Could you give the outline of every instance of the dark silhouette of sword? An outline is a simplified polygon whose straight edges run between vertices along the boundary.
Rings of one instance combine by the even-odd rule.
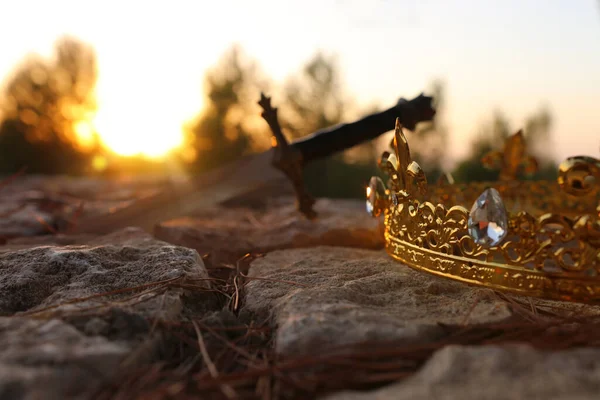
[[[271,106],[270,98],[262,94],[259,103],[263,109],[263,117],[269,125],[275,139],[274,146],[268,151],[243,157],[239,160],[193,178],[184,184],[176,184],[156,195],[138,200],[132,204],[111,214],[80,219],[72,231],[91,233],[107,233],[126,226],[139,226],[151,232],[155,224],[162,221],[188,215],[200,209],[221,203],[227,200],[265,185],[281,177],[282,172],[289,178],[294,187],[299,211],[309,218],[317,216],[313,209],[314,199],[305,189],[302,172],[304,165],[310,161],[323,158],[377,137],[393,129],[397,117],[404,127],[413,131],[417,123],[432,120],[435,114],[432,102],[434,98],[421,94],[411,100],[401,99],[392,107],[384,111],[372,114],[354,122],[340,125],[318,131],[302,139],[289,143],[283,134],[277,118],[277,109]]]

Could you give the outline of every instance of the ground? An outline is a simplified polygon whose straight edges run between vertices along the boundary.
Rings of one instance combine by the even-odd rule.
[[[361,201],[319,199],[316,206],[320,218],[309,222],[295,211],[293,199],[285,194],[239,199],[156,225],[150,233],[136,227],[121,227],[106,235],[75,233],[77,224],[87,216],[104,215],[159,191],[162,181],[112,181],[21,176],[1,186],[0,263],[0,399],[186,399],[190,398],[261,399],[447,399],[596,398],[600,385],[600,352],[597,348],[600,329],[597,307],[531,299],[479,289],[414,271],[388,257],[383,248],[381,221],[367,217]]]

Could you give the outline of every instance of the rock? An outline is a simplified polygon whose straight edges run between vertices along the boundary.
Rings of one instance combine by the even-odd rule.
[[[133,180],[119,179],[105,179],[85,177],[79,178],[63,176],[53,176],[23,175],[9,178],[6,182],[0,179],[0,239],[4,240],[12,238],[47,234],[56,230],[64,231],[69,228],[71,219],[80,220],[86,217],[105,215],[132,204],[137,200],[154,194],[167,187],[168,183],[157,179],[146,180],[139,178]]]
[[[326,397],[321,400],[423,400],[428,399],[451,400],[475,399],[482,400],[559,399],[571,400],[582,399],[596,399],[600,390],[600,349],[585,348],[553,352],[539,351],[525,345],[512,346],[448,346],[436,352],[420,371],[408,379],[371,392],[341,392]]]
[[[201,259],[195,250],[171,245],[154,239],[146,233],[136,228],[128,228],[113,234],[89,240],[86,245],[54,246],[42,246],[18,250],[0,252],[0,313],[7,314],[38,310],[46,307],[53,306],[77,299],[180,277],[187,279],[208,278],[206,270]],[[154,294],[149,292],[136,300],[136,310],[155,316],[175,317],[181,310],[180,292],[176,290],[169,290],[148,303],[140,300],[153,298]],[[109,298],[100,297],[68,306],[62,306],[64,310],[87,306],[97,306]],[[121,294],[120,298],[133,296],[130,292]],[[110,301],[115,300],[117,296],[111,296]]]
[[[186,318],[184,308],[187,293],[181,289],[164,287],[159,291],[145,285],[180,277],[185,280],[209,278],[203,263],[196,250],[168,244],[157,240],[138,228],[127,228],[106,236],[65,235],[54,237],[54,241],[79,243],[63,246],[43,238],[21,240],[21,245],[31,247],[20,249],[4,249],[0,254],[0,313],[14,316],[0,318],[0,398],[21,399],[38,399],[90,398],[92,391],[111,380],[116,371],[124,375],[128,368],[149,362],[159,355],[164,339],[152,326],[155,318],[170,321],[180,321]],[[108,296],[93,297],[99,294],[110,293],[139,286],[145,287],[137,292],[126,291]],[[206,280],[193,283],[208,288]],[[194,301],[201,301],[198,294],[194,294]]]
[[[93,391],[112,378],[120,363],[130,349],[124,344],[113,342],[98,336],[86,336],[70,325],[55,319],[47,321],[13,317],[1,317],[0,323],[0,399],[44,399],[48,400],[72,398],[90,398]]]
[[[155,227],[155,236],[159,239],[175,244],[193,248],[203,255],[210,254],[212,262],[233,263],[248,252],[257,253],[289,248],[300,248],[321,245],[354,247],[372,249],[383,249],[383,227],[379,220],[366,215],[364,202],[352,200],[337,200],[321,199],[317,201],[315,208],[319,215],[317,219],[312,221],[305,218],[296,210],[293,198],[286,198],[283,204],[280,198],[277,206],[263,210],[243,208],[217,208],[194,217],[182,218],[164,222]]]
[[[490,322],[504,319],[510,316],[509,308],[487,291],[415,271],[393,260],[383,251],[378,251],[337,247],[314,247],[316,248],[275,251],[251,263],[249,277],[265,278],[269,280],[250,280],[245,287],[245,298],[242,316],[260,323],[269,319],[276,327],[276,351],[281,354],[314,354],[322,349],[368,341],[402,341],[425,342],[438,339],[445,332],[437,323],[453,324]]]
[[[130,312],[120,308],[112,307],[97,316],[83,315],[67,315],[63,319],[88,336],[102,336],[112,340],[122,341],[132,345],[143,341],[148,338],[151,330],[151,322],[139,312]],[[177,315],[172,316],[177,318]]]
[[[56,234],[50,234],[35,236],[26,236],[16,237],[12,239],[8,239],[4,245],[0,246],[0,252],[12,251],[16,250],[42,246],[56,246],[79,245],[83,245],[98,237],[98,235],[84,234],[65,234],[60,233]]]

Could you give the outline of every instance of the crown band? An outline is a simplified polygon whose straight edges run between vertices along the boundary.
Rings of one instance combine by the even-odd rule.
[[[509,149],[511,156],[504,159],[504,169],[499,182],[454,185],[446,182],[428,191],[423,172],[418,164],[411,160],[407,141],[397,120],[393,144],[394,154],[384,153],[379,165],[390,177],[387,188],[379,178],[372,178],[367,193],[367,209],[373,216],[384,215],[386,250],[395,259],[415,269],[470,284],[525,295],[550,299],[592,303],[600,303],[600,201],[597,183],[600,179],[600,161],[587,157],[572,158],[561,164],[558,182],[514,181],[517,169],[515,158],[520,164],[524,159],[529,166],[537,164],[525,154],[521,133],[509,137],[503,153],[495,155],[496,159],[504,157]],[[463,205],[473,203],[470,211]],[[519,151],[509,148],[516,143]]]
[[[449,255],[441,257],[434,251],[422,248],[400,240],[386,234],[386,250],[395,259],[415,269],[470,284],[518,294],[549,299],[585,302],[593,302],[600,297],[600,280],[592,280],[570,279],[559,276],[551,277],[545,273],[534,271],[529,271],[497,263],[475,260]]]

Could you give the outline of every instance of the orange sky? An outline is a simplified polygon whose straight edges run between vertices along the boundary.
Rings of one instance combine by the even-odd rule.
[[[437,78],[446,81],[448,96],[447,123],[454,136],[448,152],[454,158],[466,153],[468,141],[479,124],[489,118],[494,109],[502,109],[516,127],[541,106],[547,105],[556,117],[553,131],[557,159],[577,153],[599,156],[600,150],[600,124],[596,111],[600,102],[600,14],[595,0],[503,1],[382,0],[362,1],[326,0],[302,1],[134,1],[112,1],[22,0],[1,3],[0,14],[7,17],[0,26],[0,37],[4,38],[0,55],[0,76],[8,72],[13,64],[29,51],[48,52],[57,36],[66,33],[76,35],[92,44],[97,50],[100,67],[98,90],[100,105],[97,123],[104,140],[117,151],[126,154],[141,152],[152,155],[163,153],[181,141],[181,124],[201,108],[202,95],[201,86],[203,71],[215,62],[225,49],[234,42],[240,43],[248,54],[258,59],[264,71],[277,81],[296,71],[319,48],[337,53],[351,94],[364,106],[376,102],[383,106],[393,105],[398,96],[413,97]]]

